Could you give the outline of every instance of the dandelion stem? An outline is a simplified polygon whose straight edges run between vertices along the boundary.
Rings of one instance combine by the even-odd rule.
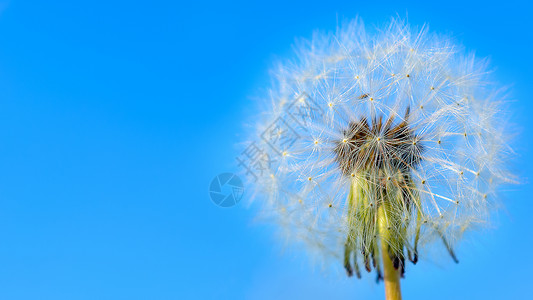
[[[388,300],[401,300],[400,277],[399,270],[394,268],[394,265],[389,253],[388,249],[390,245],[391,234],[389,229],[387,223],[385,216],[385,203],[379,206],[378,212],[379,224],[379,228],[381,240],[381,252],[383,263],[383,267],[386,298]]]

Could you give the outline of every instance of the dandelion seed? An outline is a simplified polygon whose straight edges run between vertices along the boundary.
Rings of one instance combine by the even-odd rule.
[[[416,31],[400,20],[393,20],[388,28],[373,36],[366,36],[361,21],[354,21],[340,28],[336,34],[319,35],[298,48],[294,60],[281,64],[276,71],[268,101],[273,103],[272,110],[264,112],[265,119],[257,122],[258,131],[262,132],[276,120],[282,119],[285,126],[282,137],[262,138],[263,148],[269,158],[283,153],[286,158],[272,162],[264,174],[276,174],[276,180],[261,177],[254,185],[258,194],[264,196],[265,213],[280,212],[280,207],[288,207],[289,213],[273,214],[293,241],[305,242],[308,249],[325,256],[341,257],[347,274],[360,277],[360,263],[367,271],[375,270],[378,281],[385,279],[387,295],[399,295],[399,278],[404,276],[406,257],[414,263],[434,244],[446,250],[453,261],[458,262],[453,249],[464,232],[470,228],[488,221],[493,199],[500,184],[511,182],[512,175],[504,169],[508,152],[500,105],[495,99],[504,99],[501,90],[489,83],[484,64],[473,57],[465,55],[447,39],[424,30]],[[305,209],[290,210],[295,199],[306,199]],[[333,207],[333,203],[339,204],[325,214],[323,207]],[[299,106],[282,99],[293,99]]]

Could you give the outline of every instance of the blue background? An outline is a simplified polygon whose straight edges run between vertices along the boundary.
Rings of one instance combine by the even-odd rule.
[[[96,1],[4,1],[0,4],[0,299],[189,299],[198,298],[253,299],[384,299],[383,284],[375,285],[371,274],[362,280],[326,275],[298,249],[285,250],[270,226],[253,222],[256,208],[242,205],[227,209],[219,208],[210,201],[207,189],[212,178],[219,173],[236,170],[237,143],[245,139],[243,124],[257,107],[252,98],[268,85],[268,69],[276,58],[289,56],[295,37],[310,37],[314,29],[333,30],[339,21],[361,16],[367,24],[382,24],[397,13],[416,26],[428,22],[432,31],[448,33],[480,56],[490,56],[500,81],[513,87],[511,107],[514,121],[521,129],[515,143],[517,154],[515,169],[525,183],[504,192],[505,209],[498,214],[497,230],[485,230],[456,249],[461,262],[456,266],[445,256],[440,262],[422,261],[415,267],[409,266],[402,284],[405,299],[519,299],[531,294],[533,191],[527,182],[533,171],[531,144],[532,113],[532,7],[524,2],[446,1],[413,3],[361,1],[266,1],[262,2]]]

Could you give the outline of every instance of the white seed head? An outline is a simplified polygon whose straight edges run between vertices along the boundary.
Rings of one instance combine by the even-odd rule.
[[[366,228],[349,214],[358,209],[347,200],[358,201],[363,194],[367,209],[376,209],[383,200],[379,193],[380,187],[396,194],[399,200],[389,202],[390,209],[399,212],[402,222],[389,224],[390,230],[405,237],[405,249],[413,250],[415,237],[419,233],[419,252],[436,240],[450,249],[466,230],[488,222],[498,186],[513,177],[505,169],[506,158],[510,150],[506,141],[507,133],[500,118],[503,90],[489,82],[485,62],[465,53],[447,38],[429,33],[427,29],[413,30],[404,21],[394,20],[382,31],[369,35],[359,20],[347,24],[331,34],[316,34],[313,39],[299,44],[293,59],[281,63],[273,72],[273,83],[267,100],[273,107],[263,112],[264,118],[256,123],[258,138],[251,137],[272,160],[263,174],[276,174],[276,180],[261,175],[252,185],[265,204],[263,212],[274,217],[282,225],[290,239],[305,242],[315,253],[341,258],[348,237],[358,241],[370,240],[380,234]],[[282,137],[264,133],[272,131],[272,123],[282,128]],[[356,253],[367,251],[368,244],[357,242],[353,247]],[[417,223],[422,225],[422,230],[417,230]],[[286,152],[292,154],[279,159]]]

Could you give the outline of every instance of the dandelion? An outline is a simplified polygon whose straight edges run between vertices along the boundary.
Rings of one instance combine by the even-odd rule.
[[[269,162],[253,180],[253,186],[265,205],[263,212],[274,217],[283,227],[289,239],[304,242],[309,250],[324,256],[337,259],[348,275],[361,277],[361,270],[374,271],[378,282],[384,279],[387,299],[400,299],[400,278],[405,276],[406,260],[416,264],[421,254],[434,244],[446,250],[453,261],[458,262],[453,248],[466,231],[489,222],[490,213],[496,205],[498,185],[512,181],[512,176],[505,169],[506,158],[510,152],[506,138],[502,107],[505,92],[488,81],[486,62],[465,54],[447,38],[429,33],[427,29],[414,30],[401,20],[392,20],[388,27],[373,34],[367,34],[362,23],[356,20],[330,34],[316,33],[312,40],[301,42],[296,48],[295,59],[281,64],[275,69],[269,95],[271,106],[255,125],[260,138],[256,141]]]

